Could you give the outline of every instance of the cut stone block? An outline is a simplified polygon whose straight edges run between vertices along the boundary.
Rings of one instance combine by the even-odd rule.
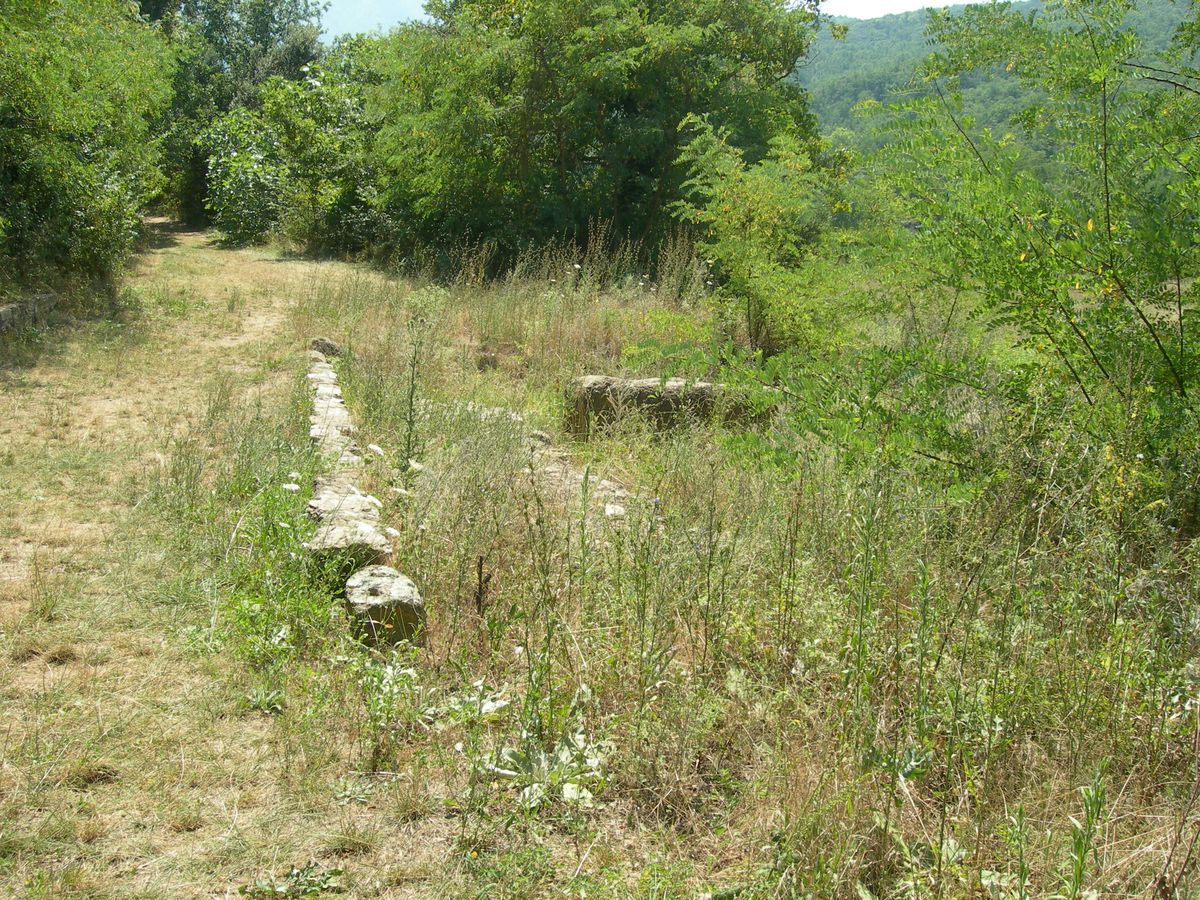
[[[423,639],[426,622],[425,606],[416,585],[408,578],[392,567],[376,565],[362,569],[351,576],[346,585],[346,601],[361,635],[373,643],[390,645],[403,641],[420,643]]]
[[[568,387],[566,394],[566,430],[575,437],[586,438],[595,425],[612,422],[626,409],[640,411],[659,427],[667,427],[687,418],[705,418],[712,415],[720,386],[707,382],[693,382],[678,378],[663,380],[654,378],[630,379],[591,375],[578,378]]]
[[[307,514],[318,522],[342,518],[365,519],[371,521],[378,519],[378,507],[354,487],[348,478],[341,476],[330,478],[317,478],[314,493],[307,506]]]
[[[304,544],[305,548],[321,561],[343,560],[348,567],[382,564],[390,561],[393,551],[390,543],[373,521],[339,517],[322,524],[310,540]]]

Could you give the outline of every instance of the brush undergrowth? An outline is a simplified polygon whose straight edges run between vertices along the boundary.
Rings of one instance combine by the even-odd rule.
[[[426,647],[375,652],[348,641],[333,579],[303,558],[303,498],[280,486],[309,482],[315,466],[304,445],[300,394],[284,428],[255,418],[217,422],[177,444],[160,499],[194,552],[213,562],[209,640],[229,642],[257,679],[256,703],[276,714],[289,739],[317,754],[348,805],[378,777],[404,782],[374,829],[446,818],[453,836],[428,890],[497,895],[680,896],[732,888],[741,896],[1189,896],[1198,889],[1196,544],[1143,493],[1148,461],[1123,458],[1119,443],[1068,427],[1062,391],[1031,376],[1018,397],[1005,373],[1024,364],[1009,348],[963,329],[949,340],[943,310],[880,317],[857,344],[847,343],[797,371],[773,413],[752,429],[699,422],[661,433],[631,415],[572,452],[578,468],[620,478],[640,495],[620,518],[599,514],[588,482],[556,477],[530,449],[529,427],[558,431],[559,393],[569,378],[589,371],[731,376],[720,317],[703,300],[703,265],[672,287],[590,270],[592,263],[566,252],[532,261],[508,281],[413,288],[353,278],[318,285],[298,311],[299,328],[346,341],[340,375],[373,459],[367,481],[396,532],[397,566],[419,584],[431,611]],[[218,472],[205,470],[205,441],[236,447]],[[347,854],[373,852],[381,833],[369,829],[343,841]]]

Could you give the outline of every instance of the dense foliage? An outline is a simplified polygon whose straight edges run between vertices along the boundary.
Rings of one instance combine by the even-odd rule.
[[[827,337],[832,325],[826,303],[813,301],[808,290],[810,256],[839,203],[839,183],[845,175],[846,157],[813,157],[814,143],[806,149],[788,133],[772,139],[767,156],[750,165],[743,152],[730,143],[726,132],[716,130],[705,120],[693,119],[688,121],[692,134],[679,158],[692,175],[684,185],[686,196],[674,206],[678,217],[698,230],[700,250],[708,257],[721,284],[716,293],[730,313],[743,318],[744,332],[755,349],[774,349],[780,345],[809,347]]]
[[[166,32],[180,61],[173,82],[173,102],[156,126],[164,144],[164,171],[167,181],[163,197],[167,205],[192,221],[204,221],[207,193],[207,154],[198,139],[218,116],[257,103],[258,85],[271,78],[302,79],[307,67],[321,55],[318,20],[321,7],[317,0],[144,0],[142,13]]]
[[[306,67],[301,80],[272,77],[259,88],[255,108],[240,107],[218,118],[199,141],[208,158],[209,178],[208,207],[216,224],[234,241],[258,240],[276,230],[314,251],[357,254],[382,237],[379,206],[374,202],[376,176],[367,152],[371,142],[364,111],[364,74],[359,62],[370,45],[365,42],[345,42],[336,47],[321,66]]]
[[[1200,106],[1196,92],[1148,80],[1170,74],[1166,60],[1149,67],[1150,52],[1125,23],[1127,3],[1099,0],[1085,5],[1058,4],[1024,15],[1003,4],[970,8],[963,16],[936,15],[930,29],[940,48],[922,71],[935,96],[904,107],[903,140],[889,152],[889,175],[912,198],[912,215],[920,222],[921,250],[948,286],[979,292],[990,325],[1015,327],[1042,365],[1058,368],[1078,395],[1078,428],[1101,436],[1129,463],[1124,499],[1142,508],[1164,502],[1192,524],[1196,499],[1194,421],[1200,376],[1188,311],[1195,298],[1189,275],[1197,270],[1198,184],[1192,160]],[[1062,177],[1049,183],[1023,165],[1013,137],[976,126],[967,100],[957,90],[962,74],[1001,66],[1040,100],[1023,108],[1017,120],[1023,131],[1057,146]]]
[[[107,276],[124,260],[137,234],[141,207],[160,187],[158,142],[150,124],[169,102],[173,60],[161,33],[146,27],[121,0],[55,0],[44,2],[0,1],[0,268],[12,268],[11,277],[33,281],[52,269],[88,276]]]
[[[914,71],[931,50],[926,33],[927,11],[914,11],[867,20],[833,17],[834,29],[825,29],[817,36],[809,57],[797,71],[797,79],[811,94],[812,108],[825,130],[847,128],[857,132],[861,143],[878,147],[880,143],[854,114],[855,107],[862,102],[890,103],[898,94],[921,89],[920,83],[913,80]],[[1004,70],[976,72],[963,76],[961,87],[980,123],[996,126],[1005,123],[1030,100],[1029,85],[1012,78],[996,77]],[[1166,49],[1176,26],[1186,16],[1186,6],[1173,0],[1149,0],[1132,8],[1129,23],[1155,53]],[[1030,11],[1043,7],[1040,0],[1023,0],[1012,5],[1015,10]],[[950,7],[951,14],[960,14],[965,6]]]
[[[610,221],[621,235],[658,240],[670,229],[669,205],[679,197],[686,170],[679,162],[685,117],[704,113],[753,163],[767,154],[772,140],[783,133],[802,138],[812,131],[802,92],[788,78],[810,42],[815,18],[811,8],[772,0],[622,0],[602,5],[559,0],[512,2],[505,0],[430,3],[434,24],[404,26],[388,38],[380,65],[384,81],[374,105],[382,129],[379,144],[384,197],[394,219],[403,224],[400,243],[488,240],[510,251],[522,244],[585,237],[589,220]]]

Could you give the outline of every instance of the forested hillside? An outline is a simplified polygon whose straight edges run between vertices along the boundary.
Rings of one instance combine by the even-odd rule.
[[[840,127],[862,132],[868,127],[853,114],[854,107],[862,101],[891,102],[920,87],[912,83],[917,66],[935,48],[925,35],[929,12],[922,10],[866,20],[833,16],[829,22],[838,28],[823,28],[796,77],[811,93],[812,108],[827,132]],[[1027,99],[1023,85],[997,71],[978,75],[965,81],[964,104],[982,121],[992,124],[1009,121]],[[1167,48],[1176,29],[1187,14],[1187,4],[1178,0],[1149,0],[1132,11],[1128,22],[1145,41],[1147,51],[1160,52]],[[1033,11],[1043,6],[1038,0],[1011,4],[1014,10]],[[962,13],[963,5],[950,7],[951,14]]]
[[[316,0],[0,0],[0,896],[524,897],[923,900],[1200,896],[1200,66],[1200,6],[1114,0],[990,3],[864,23],[840,23],[791,0],[428,0],[428,20],[323,44]]]

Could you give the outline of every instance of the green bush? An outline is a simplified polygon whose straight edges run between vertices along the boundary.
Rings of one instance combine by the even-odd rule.
[[[803,92],[786,78],[807,50],[817,16],[811,9],[777,0],[620,0],[599,5],[562,0],[520,4],[467,0],[429,4],[434,26],[416,24],[398,29],[385,41],[378,66],[382,81],[371,109],[381,126],[375,154],[387,207],[406,230],[393,236],[403,251],[417,245],[493,240],[502,255],[557,240],[586,241],[590,221],[612,221],[619,237],[659,243],[673,227],[668,205],[677,198],[687,171],[676,161],[685,138],[683,122],[690,113],[705,112],[754,163],[768,152],[771,139],[782,132],[812,132]]]
[[[260,87],[258,109],[238,108],[218,119],[201,140],[208,159],[208,207],[216,224],[235,242],[253,241],[275,230],[315,251],[349,254],[365,251],[377,234],[381,217],[374,203],[374,174],[365,157],[369,137],[363,113],[362,84],[353,59],[357,44],[349,44],[335,53],[329,66],[308,68],[302,81],[271,78]]]
[[[140,209],[159,187],[158,148],[148,125],[169,102],[173,60],[161,35],[117,0],[58,0],[32,4],[16,0],[0,0],[0,223],[0,257],[26,280],[34,280],[51,271],[95,277],[111,276],[130,252],[138,230]]]
[[[279,150],[279,138],[259,114],[240,107],[217,120],[201,139],[208,154],[208,178],[209,190],[207,205],[215,224],[234,242],[246,242],[260,239],[275,226],[285,205],[289,187],[287,170]]]
[[[767,156],[751,166],[725,131],[717,132],[704,120],[694,117],[685,122],[693,133],[680,158],[690,169],[691,177],[685,184],[686,198],[674,206],[681,219],[700,228],[700,248],[710,259],[721,282],[717,292],[729,312],[744,320],[745,333],[754,348],[767,348],[779,341],[794,343],[810,341],[819,330],[820,309],[804,301],[805,263],[819,235],[830,219],[836,185],[836,170],[817,166],[810,149],[788,133],[772,138]]]

